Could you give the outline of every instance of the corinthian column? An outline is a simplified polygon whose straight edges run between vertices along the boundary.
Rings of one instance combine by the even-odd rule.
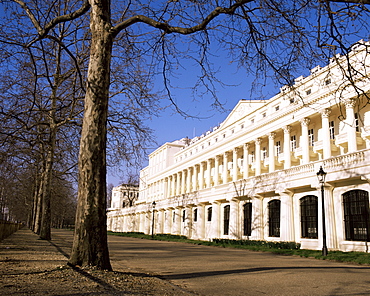
[[[251,146],[247,143],[245,143],[243,147],[243,178],[245,179],[249,177],[249,146]]]
[[[206,183],[206,187],[209,188],[211,187],[211,159],[208,159],[207,162],[207,170]]]
[[[348,152],[353,152],[357,151],[357,142],[355,117],[354,112],[354,108],[356,101],[352,99],[345,101],[346,113],[346,121],[345,119],[348,144]]]
[[[215,158],[215,165],[214,180],[214,184],[215,186],[219,184],[219,165],[220,157],[218,154]]]
[[[271,132],[269,135],[269,152],[268,150],[269,156],[269,171],[270,173],[275,171],[275,156],[274,141],[276,134],[277,133]]]
[[[261,174],[261,144],[262,140],[261,138],[257,138],[255,142],[255,174],[256,176]]]
[[[302,134],[300,146],[302,147],[302,158],[303,164],[307,164],[309,161],[309,145],[308,130],[308,126],[310,122],[310,120],[309,118],[305,118],[301,120]]]
[[[331,112],[331,110],[329,109],[325,109],[321,111],[322,121],[322,127],[323,147],[323,158],[330,158],[331,156],[331,143],[329,127],[329,116]]]
[[[233,150],[233,181],[237,181],[238,179],[238,170],[237,157],[239,149],[240,148],[236,147]]]
[[[204,188],[204,165],[202,161],[200,164],[199,182],[199,188],[200,190]]]
[[[227,150],[224,154],[223,161],[223,184],[226,184],[228,181],[228,166],[227,168],[228,162],[228,156],[229,152]]]
[[[283,128],[284,132],[284,169],[287,169],[291,167],[291,153],[290,142],[290,138],[291,126],[288,125]]]

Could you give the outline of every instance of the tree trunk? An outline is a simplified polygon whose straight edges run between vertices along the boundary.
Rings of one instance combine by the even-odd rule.
[[[35,214],[34,227],[33,231],[37,234],[39,234],[40,233],[42,209],[43,191],[44,184],[43,178],[44,180],[44,172],[42,172],[41,175],[41,177],[38,189],[36,195],[36,207]]]
[[[43,194],[42,205],[42,216],[40,228],[40,238],[46,240],[51,240],[51,209],[50,205],[51,201],[51,189],[52,171],[54,159],[54,155],[56,138],[56,127],[52,126],[50,133],[50,137],[45,169],[43,176],[43,191],[42,196]]]
[[[107,241],[106,212],[106,131],[108,107],[108,97],[110,78],[110,65],[112,49],[112,37],[109,31],[110,27],[110,0],[91,0],[90,25],[92,39],[91,43],[84,113],[79,156],[79,181],[75,231],[71,257],[69,263],[73,265],[86,266],[90,265],[100,269],[111,270]]]

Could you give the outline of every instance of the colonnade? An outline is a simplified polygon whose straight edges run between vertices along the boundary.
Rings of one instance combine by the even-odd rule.
[[[112,224],[116,226],[110,228],[114,231],[142,232],[148,234],[156,234],[163,233],[177,235],[183,235],[189,238],[204,240],[215,238],[241,239],[246,238],[243,231],[243,205],[246,203],[252,203],[251,234],[247,237],[254,240],[265,240],[269,237],[268,230],[268,223],[269,219],[266,204],[270,201],[276,199],[281,201],[280,234],[276,239],[280,241],[300,241],[301,235],[299,227],[300,223],[300,211],[294,208],[299,206],[299,199],[295,198],[292,191],[287,190],[282,192],[277,192],[275,197],[265,199],[265,198],[259,195],[247,198],[243,197],[234,197],[224,200],[220,200],[209,202],[190,203],[183,206],[171,206],[167,204],[159,207],[124,215],[111,218]],[[335,207],[333,197],[333,187],[329,185],[325,185],[324,191],[325,199],[325,206],[327,241],[329,249],[337,249],[338,245],[335,221],[336,221]],[[320,234],[316,240],[308,240],[308,246],[313,247],[320,247],[322,244],[322,237]],[[318,211],[318,233],[322,233],[322,220],[321,211]],[[225,229],[225,214],[224,210],[227,205],[229,208],[229,215],[227,225]],[[315,195],[318,197],[318,204],[321,205],[321,186]]]
[[[252,176],[257,176],[264,172],[269,173],[273,172],[277,169],[287,169],[292,166],[293,160],[295,165],[301,165],[310,163],[310,153],[312,149],[309,137],[309,132],[310,118],[306,117],[299,121],[300,130],[300,134],[296,131],[292,134],[292,128],[297,128],[296,124],[287,125],[264,136],[230,149],[221,154],[215,156],[211,158],[205,159],[194,165],[187,167],[160,180],[149,184],[149,188],[148,193],[152,200],[158,200],[173,196],[188,194],[192,192],[242,179],[246,179]],[[345,139],[343,144],[347,150],[346,152],[353,152],[357,150],[357,141],[354,106],[355,100],[345,100],[346,113],[345,128]],[[316,154],[319,150],[321,159],[331,158],[332,154],[332,140],[330,136],[329,123],[329,118],[331,110],[327,108],[321,111],[321,138],[320,145],[316,150]],[[278,133],[283,141],[283,151],[281,154],[280,140],[277,144],[276,139]],[[268,141],[267,146],[262,148],[262,143],[266,142],[266,136]],[[299,153],[294,152],[299,149]]]

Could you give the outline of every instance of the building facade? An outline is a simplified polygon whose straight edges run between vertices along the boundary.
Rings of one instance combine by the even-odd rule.
[[[115,231],[120,231],[128,226],[121,224],[121,219],[119,218],[127,212],[127,209],[134,207],[139,195],[139,186],[134,184],[122,184],[119,186],[117,186],[112,189],[112,192],[110,208],[108,208],[107,215],[107,220],[108,230]]]
[[[367,251],[369,238],[370,146],[370,116],[369,95],[370,45],[361,41],[354,45],[348,55],[334,57],[327,66],[313,68],[309,76],[296,78],[294,85],[282,87],[277,95],[268,100],[241,100],[225,120],[217,127],[203,135],[190,139],[186,138],[163,145],[149,155],[149,165],[141,171],[139,198],[133,207],[123,209],[114,218],[118,227],[108,223],[114,231],[135,231],[186,235],[190,238],[204,240],[215,238],[244,239],[275,241],[294,241],[300,243],[302,248],[321,249],[323,244],[323,212],[325,216],[327,244],[329,250],[358,251]],[[322,186],[316,177],[321,166],[327,174],[325,182]],[[325,204],[322,209],[322,196]]]

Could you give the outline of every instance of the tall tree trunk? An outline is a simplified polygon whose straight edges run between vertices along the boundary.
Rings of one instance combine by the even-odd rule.
[[[52,171],[54,159],[55,144],[56,138],[56,128],[53,124],[50,130],[49,148],[48,149],[45,170],[43,176],[43,188],[42,211],[42,216],[40,228],[40,238],[46,240],[51,240],[51,206],[50,208],[51,200],[51,189]]]
[[[34,228],[33,230],[36,234],[40,234],[41,221],[42,213],[42,206],[43,194],[44,180],[43,182],[44,176],[44,172],[42,172],[41,175],[40,181],[36,196],[36,208],[35,213]]]
[[[91,9],[90,16],[90,26],[92,38],[91,42],[89,68],[88,67],[87,87],[79,156],[79,175],[78,200],[76,216],[76,225],[72,250],[70,264],[82,266],[90,265],[100,269],[111,270],[107,241],[106,212],[106,131],[108,107],[108,97],[110,78],[110,65],[112,49],[112,37],[109,31],[110,27],[110,0],[90,0]]]

